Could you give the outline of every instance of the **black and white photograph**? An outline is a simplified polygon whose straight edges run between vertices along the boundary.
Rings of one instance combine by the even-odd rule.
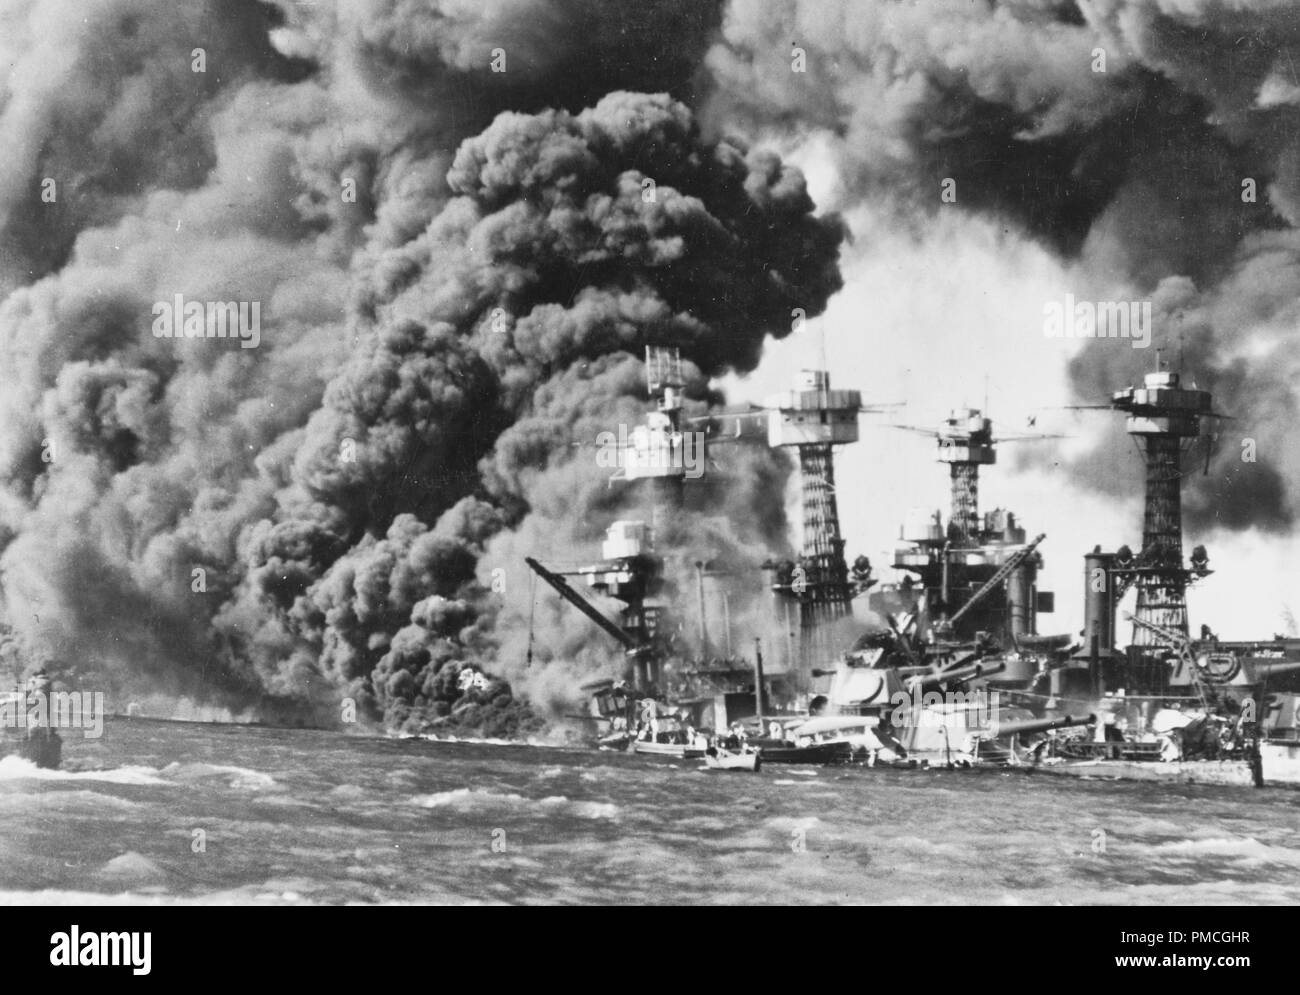
[[[115,906],[163,915],[187,906],[1110,906],[1095,965],[1116,979],[1130,966],[1187,968],[1229,985],[1260,951],[1228,911],[1160,923],[1143,909],[1300,904],[1300,2],[1291,0],[0,0],[0,906],[81,909],[38,937],[33,962],[147,975],[161,936],[103,932]]]

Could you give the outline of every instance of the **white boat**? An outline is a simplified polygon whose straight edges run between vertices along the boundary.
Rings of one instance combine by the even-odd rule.
[[[749,750],[742,752],[720,751],[712,749],[705,753],[704,759],[708,769],[758,771],[761,766],[761,750]]]
[[[632,752],[639,754],[668,757],[676,759],[697,759],[705,756],[704,748],[678,742],[653,742],[645,740],[634,740],[628,748]]]

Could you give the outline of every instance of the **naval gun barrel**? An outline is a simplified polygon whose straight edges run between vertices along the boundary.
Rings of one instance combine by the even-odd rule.
[[[1079,716],[1066,715],[1053,718],[1049,717],[1038,719],[1016,720],[995,724],[992,730],[993,736],[997,738],[1023,733],[1033,733],[1052,729],[1073,727],[1090,724],[1097,720],[1094,714]]]
[[[1007,664],[1003,661],[990,663],[979,663],[964,667],[953,668],[936,675],[927,675],[919,678],[913,678],[909,683],[912,688],[919,687],[920,692],[936,691],[950,683],[960,683],[982,677],[986,677],[1005,671]]]
[[[1250,669],[1255,679],[1259,679],[1282,674],[1300,671],[1300,661],[1277,661],[1279,662],[1258,663],[1252,664]]]

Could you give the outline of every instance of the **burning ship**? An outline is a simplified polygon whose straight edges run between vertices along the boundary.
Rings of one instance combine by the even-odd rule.
[[[1183,386],[1177,373],[1159,370],[1099,407],[1122,411],[1145,459],[1146,493],[1142,547],[1085,552],[1085,629],[1078,635],[1040,632],[1040,619],[1055,612],[1055,595],[1038,587],[1043,533],[1032,538],[1010,509],[979,510],[979,470],[995,464],[999,444],[1057,438],[1049,435],[994,436],[992,420],[978,409],[957,409],[935,429],[896,426],[934,437],[938,460],[949,467],[951,501],[946,523],[938,512],[913,513],[904,521],[892,564],[902,582],[879,585],[865,556],[847,565],[835,498],[833,448],[857,441],[861,398],[857,391],[832,389],[826,371],[803,371],[792,390],[756,407],[691,421],[735,425],[731,441],[754,438],[753,426],[764,426],[768,445],[796,451],[803,539],[799,555],[765,562],[775,628],[766,633],[770,647],[784,641],[784,653],[765,669],[761,635],[755,635],[749,660],[733,655],[730,618],[724,618],[725,655],[711,654],[705,607],[706,559],[695,559],[700,630],[692,652],[671,617],[687,595],[668,586],[654,527],[682,505],[687,421],[681,417],[679,359],[674,350],[647,349],[647,381],[657,409],[629,437],[620,478],[640,482],[651,498],[650,521],[619,519],[609,527],[600,560],[560,573],[529,557],[528,566],[621,647],[627,658],[627,678],[593,684],[592,715],[604,743],[677,758],[702,755],[708,739],[744,726],[772,759],[866,759],[955,766],[1019,763],[1064,774],[1245,783],[1289,780],[1300,770],[1300,640],[1222,642],[1204,625],[1197,640],[1190,639],[1185,590],[1211,572],[1202,545],[1183,563],[1180,491],[1183,459],[1213,412],[1209,392]],[[1131,644],[1116,647],[1118,607],[1130,589],[1135,595]],[[613,599],[622,606],[616,620],[597,607],[592,597]]]
[[[851,599],[871,584],[865,559],[850,573],[844,560],[834,496],[832,446],[857,439],[856,413],[863,409],[856,391],[831,391],[825,371],[805,371],[795,391],[759,408],[714,414],[687,422],[682,416],[680,359],[675,349],[647,347],[647,388],[657,407],[629,435],[615,479],[637,482],[649,499],[650,520],[617,520],[609,526],[600,561],[568,571],[552,570],[530,556],[526,561],[531,570],[621,647],[627,658],[626,678],[591,684],[592,715],[603,743],[628,746],[632,751],[683,757],[703,755],[706,735],[750,729],[768,761],[820,761],[848,755],[847,744],[801,744],[763,735],[775,724],[803,722],[817,706],[815,682],[831,672],[815,670],[806,661],[831,654],[827,628],[851,614]],[[725,590],[722,594],[724,654],[711,652],[704,583],[711,574],[708,560],[695,558],[700,629],[692,653],[671,619],[671,605],[683,592],[666,590],[664,558],[656,547],[657,525],[682,507],[686,476],[687,424],[705,425],[695,438],[708,439],[720,424],[732,429],[724,437],[731,442],[753,439],[755,426],[765,426],[770,445],[798,450],[805,513],[803,555],[797,560],[768,561],[774,595],[782,602],[774,617],[797,620],[798,631],[786,630],[787,641],[804,652],[790,655],[773,672],[765,673],[761,636],[754,639],[751,659],[735,655]],[[591,596],[616,600],[622,606],[615,620],[594,604]],[[588,596],[569,578],[581,578]]]
[[[670,590],[665,578],[665,560],[656,547],[656,534],[666,521],[682,509],[689,465],[687,447],[699,446],[702,454],[704,432],[688,431],[682,412],[683,377],[679,352],[674,348],[649,346],[646,351],[647,390],[656,408],[619,443],[614,480],[626,481],[637,487],[649,508],[649,520],[620,519],[609,525],[599,561],[568,571],[555,571],[529,556],[525,561],[532,571],[615,642],[625,653],[627,665],[623,680],[601,680],[587,686],[592,695],[589,719],[596,725],[600,741],[641,752],[680,757],[703,757],[706,747],[694,729],[724,729],[746,710],[739,699],[752,703],[748,715],[759,711],[755,688],[762,688],[761,659],[756,658],[757,679],[745,689],[729,655],[726,666],[707,668],[708,638],[701,633],[697,666],[690,667],[668,607],[680,592]],[[721,684],[716,714],[703,715],[704,696],[683,693],[702,678]],[[617,619],[610,618],[591,598],[611,599],[621,605]],[[678,699],[694,698],[667,706],[668,682],[677,683]],[[704,560],[698,566],[703,601]],[[586,595],[569,578],[581,579]],[[694,720],[681,720],[687,710]]]

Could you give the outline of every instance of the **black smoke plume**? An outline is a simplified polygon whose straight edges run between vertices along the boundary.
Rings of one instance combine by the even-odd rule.
[[[5,612],[27,668],[46,663],[67,680],[98,681],[124,695],[180,695],[237,713],[330,722],[344,696],[395,724],[420,725],[430,717],[496,734],[528,724],[506,677],[541,702],[571,700],[578,659],[557,642],[525,673],[518,645],[530,607],[520,559],[537,536],[592,547],[612,514],[636,511],[636,495],[614,491],[580,443],[644,414],[642,351],[647,342],[680,346],[691,376],[692,411],[703,410],[709,376],[755,366],[765,338],[789,333],[792,308],[816,315],[838,286],[839,220],[815,216],[800,173],[743,142],[702,136],[691,107],[708,85],[699,66],[722,16],[718,3],[660,2],[628,11],[593,0],[517,0],[472,10],[459,3],[107,3],[84,15],[78,6],[9,0],[1,46],[16,67],[0,100],[0,133],[14,151],[1,188],[0,314],[0,554]],[[717,522],[718,510],[687,512],[719,556],[746,562],[782,534],[781,464],[764,451],[741,451],[729,461],[727,493],[748,523]],[[175,298],[262,302],[261,345],[152,336],[151,308]],[[462,693],[463,668],[488,670],[478,688]],[[56,181],[57,200],[41,201],[44,179]]]

